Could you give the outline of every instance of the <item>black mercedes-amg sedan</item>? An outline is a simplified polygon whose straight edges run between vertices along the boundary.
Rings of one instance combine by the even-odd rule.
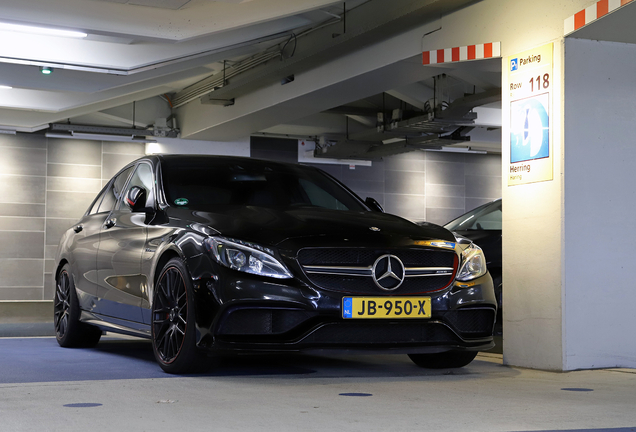
[[[237,157],[159,155],[140,158],[125,167],[107,183],[81,219],[62,236],[57,255],[54,321],[57,340],[62,347],[94,346],[105,330],[151,339],[156,361],[168,373],[188,373],[209,364],[209,356],[243,352],[328,351],[406,353],[418,366],[434,368],[463,367],[473,360],[478,350],[491,349],[497,305],[481,248],[441,227],[431,224],[417,225],[399,217],[383,213],[378,203],[369,197],[364,201],[332,177],[317,168]]]

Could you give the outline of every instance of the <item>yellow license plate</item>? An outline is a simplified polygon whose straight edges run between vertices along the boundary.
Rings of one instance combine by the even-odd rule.
[[[342,316],[346,319],[379,318],[431,318],[431,297],[344,297],[342,301]]]

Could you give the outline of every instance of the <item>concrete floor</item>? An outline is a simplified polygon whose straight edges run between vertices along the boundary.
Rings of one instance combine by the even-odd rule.
[[[426,431],[636,431],[636,370],[622,369],[553,373],[502,366],[501,354],[483,353],[467,367],[454,370],[429,370],[418,368],[404,355],[341,356],[277,355],[227,359],[207,374],[195,376],[172,376],[164,374],[155,362],[149,342],[129,338],[105,337],[95,349],[64,349],[57,346],[54,338],[0,338],[0,431],[145,431],[168,430],[191,431]]]

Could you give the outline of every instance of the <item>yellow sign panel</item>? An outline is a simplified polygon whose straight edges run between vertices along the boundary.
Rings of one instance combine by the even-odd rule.
[[[508,78],[509,88],[503,91],[510,91],[510,157],[508,175],[508,186],[528,183],[553,180],[553,146],[551,128],[552,113],[551,112],[553,80],[553,43],[546,45],[508,57]]]
[[[355,319],[370,318],[389,318],[393,319],[410,318],[430,318],[432,313],[431,304],[431,297],[388,297],[344,297],[342,303],[342,314],[343,318],[351,318]]]

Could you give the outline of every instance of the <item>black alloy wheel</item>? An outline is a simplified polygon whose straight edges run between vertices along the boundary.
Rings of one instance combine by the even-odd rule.
[[[56,336],[59,339],[64,337],[67,333],[69,321],[70,301],[70,284],[68,272],[64,270],[59,274],[56,286],[56,291],[54,305],[54,321]]]
[[[424,368],[436,369],[453,368],[459,368],[468,365],[476,356],[478,352],[476,351],[446,351],[446,352],[427,354],[408,354],[409,358],[417,365]]]
[[[58,344],[63,347],[90,347],[94,346],[99,342],[102,333],[99,328],[80,322],[79,320],[81,313],[73,279],[69,270],[69,266],[67,263],[58,274],[56,280],[56,289],[54,301],[54,322],[56,337]]]
[[[154,290],[152,310],[152,342],[155,358],[165,372],[178,374],[197,371],[203,368],[205,363],[205,356],[196,348],[192,285],[183,261],[177,258],[173,258],[163,267]]]

